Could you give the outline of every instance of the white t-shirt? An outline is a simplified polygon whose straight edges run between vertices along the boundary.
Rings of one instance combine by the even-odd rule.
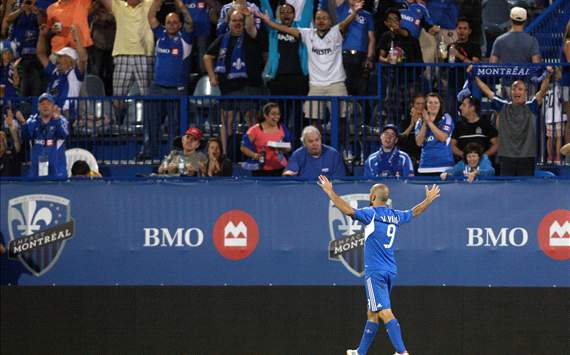
[[[343,66],[342,55],[342,46],[343,38],[338,25],[334,25],[322,39],[317,33],[317,30],[313,28],[298,28],[301,34],[301,38],[308,50],[309,78],[310,84],[316,86],[327,86],[334,83],[345,81],[346,77]]]

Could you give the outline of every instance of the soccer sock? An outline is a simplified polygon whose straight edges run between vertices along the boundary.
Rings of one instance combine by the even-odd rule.
[[[385,324],[386,329],[390,340],[397,353],[405,353],[406,349],[402,338],[400,326],[396,318],[393,319]]]
[[[357,350],[359,355],[365,355],[373,341],[379,327],[379,323],[371,322],[372,321],[367,321],[365,326],[361,340],[359,346]]]

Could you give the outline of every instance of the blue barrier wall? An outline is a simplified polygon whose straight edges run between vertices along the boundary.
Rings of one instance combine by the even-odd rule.
[[[160,180],[124,181],[25,182],[3,181],[0,185],[0,227],[4,245],[17,254],[15,259],[2,258],[2,283],[16,283],[28,285],[311,285],[359,285],[362,259],[361,226],[343,218],[314,183],[294,181],[238,180]],[[442,196],[425,213],[401,228],[396,243],[400,285],[422,285],[570,287],[570,180],[532,180],[519,181],[484,181],[473,184],[453,182],[442,184]],[[424,184],[420,181],[386,180],[392,192],[394,208],[409,209],[424,197]],[[344,181],[335,184],[337,192],[356,206],[365,207],[370,181]]]

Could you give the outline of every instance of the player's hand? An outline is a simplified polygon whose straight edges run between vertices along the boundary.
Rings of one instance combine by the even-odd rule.
[[[322,175],[321,174],[318,178],[318,184],[327,194],[333,191],[333,186],[326,176]]]
[[[440,190],[439,186],[438,186],[434,184],[434,186],[433,184],[430,190],[427,185],[425,185],[426,201],[427,199],[430,203],[432,202],[440,196]]]

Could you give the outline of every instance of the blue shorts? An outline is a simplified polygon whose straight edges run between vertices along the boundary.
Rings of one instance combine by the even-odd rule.
[[[392,273],[381,271],[374,272],[365,275],[365,286],[368,308],[371,312],[377,312],[382,310],[391,308],[390,295],[393,283],[396,277],[396,275]]]

